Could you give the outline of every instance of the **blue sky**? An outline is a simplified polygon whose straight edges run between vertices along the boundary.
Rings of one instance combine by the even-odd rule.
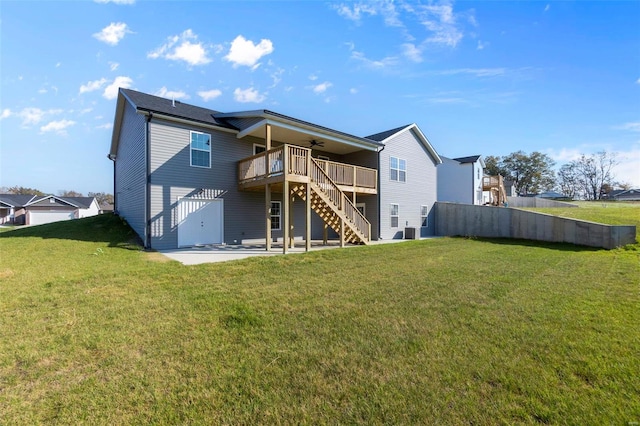
[[[107,159],[118,85],[226,112],[264,108],[360,136],[416,122],[440,154],[449,157],[473,155],[504,155],[518,150],[545,152],[561,165],[583,154],[605,150],[616,153],[620,164],[615,171],[618,179],[640,188],[640,2],[495,2],[320,2],[240,2],[64,1],[0,1],[0,186],[27,186],[53,194],[63,190],[112,192],[112,163]]]

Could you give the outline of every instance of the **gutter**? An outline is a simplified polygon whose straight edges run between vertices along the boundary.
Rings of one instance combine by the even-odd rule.
[[[381,238],[381,191],[381,181],[380,158],[380,153],[385,149],[386,145],[383,145],[381,149],[377,151],[378,155],[377,174],[377,185],[378,189],[377,193],[378,201],[378,236],[379,241]]]
[[[153,117],[153,113],[149,112],[145,124],[145,160],[146,164],[145,179],[145,199],[144,216],[145,220],[144,243],[145,250],[151,248],[151,230],[150,207],[151,190],[150,186],[151,182],[150,169],[150,128],[149,123]]]

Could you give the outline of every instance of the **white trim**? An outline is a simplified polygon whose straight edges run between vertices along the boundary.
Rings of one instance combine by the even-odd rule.
[[[429,207],[428,205],[421,205],[420,208],[420,221],[421,227],[428,227],[429,225],[428,221]],[[426,208],[426,215],[423,215],[423,208]],[[426,219],[426,225],[423,224]]]
[[[212,161],[211,162],[212,154],[212,139],[211,134],[198,131],[190,130],[190,139],[189,143],[190,151],[190,166],[198,168],[205,168],[210,169]],[[192,147],[193,139],[193,133],[201,135],[207,135],[209,138],[209,150],[207,151],[197,148]],[[201,152],[208,152],[209,156],[209,165],[207,166],[197,165],[193,164],[193,150]]]
[[[329,156],[323,155],[317,155],[317,158],[318,160],[331,161]]]
[[[433,157],[436,161],[437,164],[441,164],[442,160],[429,141],[419,128],[415,123],[412,124],[397,132],[384,139],[381,143],[386,144],[389,140],[393,138],[397,135],[401,133],[415,129],[421,142]]]
[[[250,134],[256,130],[268,124],[274,127],[279,127],[285,129],[304,133],[310,136],[324,139],[343,144],[373,151],[377,151],[380,147],[374,140],[370,145],[364,143],[335,136],[328,132],[322,132],[313,129],[309,126],[306,126],[299,123],[296,125],[265,118],[258,122],[237,133],[236,137],[240,139]]]
[[[277,201],[271,201],[271,205],[269,211],[269,216],[270,214],[272,228],[270,229],[273,231],[278,231],[282,230],[282,203],[283,202],[275,200]],[[276,215],[272,214],[272,208],[273,204],[278,204],[279,206],[278,210],[280,214]],[[273,217],[278,217],[278,223],[279,227],[277,228],[273,228]]]
[[[259,154],[256,152],[256,148],[258,147],[263,148],[263,150],[262,152],[266,151],[266,146],[267,145],[263,144],[254,143],[253,146],[253,155]]]
[[[399,204],[397,203],[390,203],[389,218],[390,219],[389,226],[391,228],[398,228],[400,227],[399,220],[400,215],[399,212]],[[398,222],[395,227],[392,223],[392,218],[395,217],[398,219]],[[397,214],[395,215],[391,214],[393,213],[393,209],[392,206],[396,206],[397,208]]]

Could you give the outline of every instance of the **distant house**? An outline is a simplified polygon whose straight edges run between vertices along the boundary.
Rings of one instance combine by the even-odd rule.
[[[612,200],[621,201],[640,201],[640,189],[631,189],[627,190],[614,190],[609,193],[607,198]]]
[[[0,194],[0,224],[9,224],[22,225],[26,224],[26,213],[25,206],[31,201],[38,197],[34,195],[10,194]]]
[[[534,195],[535,197],[540,198],[555,200],[570,200],[571,198],[566,195],[559,193],[555,191],[546,191],[548,192],[544,192],[537,194]]]
[[[2,194],[0,197],[0,217],[1,223],[11,223],[17,225],[37,225],[60,221],[93,216],[99,214],[99,207],[95,197],[62,197],[51,195],[45,196]]]
[[[506,196],[511,197],[517,197],[518,195],[516,184],[516,182],[512,180],[504,179],[503,182],[506,195]]]
[[[480,205],[484,204],[483,195],[482,179],[484,175],[484,169],[485,165],[484,161],[480,155],[455,158],[453,159],[441,156],[442,162],[437,168],[438,178],[438,201]]]

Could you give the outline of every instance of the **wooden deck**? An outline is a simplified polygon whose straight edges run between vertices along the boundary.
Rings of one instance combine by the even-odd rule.
[[[310,149],[292,145],[284,145],[265,152],[257,154],[242,160],[238,163],[239,189],[250,191],[258,191],[264,188],[267,184],[271,185],[274,192],[281,192],[285,180],[292,183],[307,183],[311,182],[312,169],[311,164],[312,158]],[[312,159],[343,192],[361,194],[377,194],[377,170],[359,166],[323,160]]]

